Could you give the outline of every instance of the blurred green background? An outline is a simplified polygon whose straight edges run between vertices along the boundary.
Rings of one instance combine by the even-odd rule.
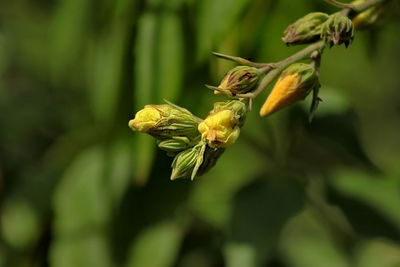
[[[206,90],[203,84],[216,84],[234,64],[211,57],[211,51],[241,56],[262,62],[278,61],[297,51],[298,47],[287,47],[279,40],[287,24],[312,11],[335,12],[334,8],[320,0],[63,0],[14,0],[0,2],[0,266],[108,267],[113,266],[136,267],[211,267],[215,266],[242,267],[272,266],[287,267],[399,267],[400,262],[400,21],[398,13],[382,27],[371,31],[357,33],[353,46],[327,49],[323,57],[321,75],[321,105],[312,124],[307,123],[307,111],[310,99],[286,109],[266,119],[259,118],[258,111],[267,93],[258,98],[237,143],[228,149],[211,171],[193,182],[187,180],[169,181],[171,159],[158,149],[152,138],[131,131],[126,124],[144,104],[160,104],[165,98],[204,118],[214,102],[223,99]]]

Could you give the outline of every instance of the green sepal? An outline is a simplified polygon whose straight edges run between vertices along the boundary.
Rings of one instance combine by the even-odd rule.
[[[343,15],[339,12],[333,14],[329,16],[328,20],[324,23],[322,27],[321,38],[326,40],[329,45],[331,46],[335,45],[339,45],[343,43],[347,46],[351,43],[354,37],[354,26],[352,21],[348,17]]]
[[[299,19],[295,22],[287,27],[284,32],[282,39],[287,45],[291,45],[304,44],[311,43],[317,41],[320,37],[323,23],[329,18],[328,14],[320,12],[312,12]]]
[[[219,112],[223,110],[232,110],[234,114],[234,116],[238,126],[241,127],[243,124],[247,113],[250,109],[249,105],[239,100],[227,100],[229,101],[219,102],[215,102],[214,105],[213,110],[209,113],[211,114]]]
[[[258,84],[260,78],[262,74],[257,68],[248,66],[242,66],[238,66],[232,69],[226,74],[218,87],[220,89],[227,90],[233,95],[250,92],[256,88]]]

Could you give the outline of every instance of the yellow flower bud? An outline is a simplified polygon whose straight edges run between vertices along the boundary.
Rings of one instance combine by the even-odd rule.
[[[178,137],[186,137],[192,141],[197,141],[199,134],[197,130],[198,124],[200,120],[187,110],[178,106],[168,103],[169,104],[155,105],[147,105],[141,110],[137,112],[134,119],[129,121],[129,127],[136,131],[147,133],[158,139],[163,140]]]
[[[137,131],[142,132],[146,132],[152,128],[154,128],[160,120],[162,116],[161,115],[159,110],[155,108],[151,105],[146,105],[144,108],[136,113],[135,118],[129,121],[129,127],[134,130]]]
[[[352,21],[354,25],[355,29],[360,30],[368,29],[373,27],[378,26],[393,13],[395,1],[385,1],[380,4],[374,6],[362,12],[355,17],[354,17]],[[355,5],[365,3],[365,0],[356,0],[351,3]]]
[[[260,115],[264,117],[271,114],[292,102],[296,97],[295,93],[299,83],[300,79],[299,75],[296,73],[294,73],[279,79],[262,107],[260,111]]]
[[[318,83],[318,78],[315,69],[311,65],[302,63],[295,63],[290,66],[284,71],[282,73],[260,111],[260,115],[264,117],[269,115],[293,103],[304,99],[310,92]]]
[[[234,143],[238,138],[240,133],[240,129],[235,118],[235,113],[231,110],[221,110],[221,111],[210,114],[204,121],[200,123],[197,130],[201,133],[202,139],[206,141],[211,147],[218,148],[224,148]]]

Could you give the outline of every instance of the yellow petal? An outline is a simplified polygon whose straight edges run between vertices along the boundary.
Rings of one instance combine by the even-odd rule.
[[[209,115],[204,121],[199,124],[198,129],[202,136],[203,140],[207,141],[208,144],[213,147],[226,147],[234,143],[238,137],[240,133],[240,128],[234,124],[234,113],[230,110],[223,110],[216,113]]]
[[[301,78],[296,72],[292,74],[286,75],[283,77],[279,78],[271,92],[260,110],[260,114],[262,117],[267,116],[290,104],[300,100],[304,98],[307,92],[307,89],[298,88]]]
[[[142,132],[146,132],[150,129],[156,125],[161,118],[161,115],[159,111],[155,108],[150,105],[146,105],[145,108],[137,112],[134,119],[129,121],[129,127],[133,129],[134,130]]]

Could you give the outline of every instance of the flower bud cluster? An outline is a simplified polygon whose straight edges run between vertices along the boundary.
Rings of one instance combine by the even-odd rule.
[[[168,155],[174,157],[172,164],[171,180],[182,178],[194,178],[210,170],[215,164],[226,148],[235,143],[239,136],[252,100],[243,100],[247,98],[252,98],[256,96],[279,74],[281,74],[260,110],[260,115],[266,117],[296,102],[303,100],[313,91],[313,97],[310,110],[310,122],[320,100],[318,94],[320,85],[319,80],[319,69],[322,51],[327,43],[331,46],[344,44],[348,46],[354,38],[354,28],[363,28],[375,25],[389,9],[390,5],[395,0],[387,0],[368,9],[357,15],[351,21],[344,13],[350,11],[355,16],[356,7],[346,4],[344,12],[340,12],[329,15],[321,12],[312,12],[294,22],[285,29],[282,39],[287,45],[295,45],[312,43],[322,40],[288,59],[274,64],[266,64],[254,63],[242,58],[215,53],[219,57],[235,61],[241,65],[230,70],[224,77],[218,87],[208,86],[216,94],[221,94],[235,100],[229,100],[215,103],[212,109],[204,120],[198,118],[187,110],[170,103],[159,105],[147,105],[141,110],[136,113],[135,118],[129,121],[129,127],[133,130],[149,134],[156,138],[159,148],[166,151]],[[295,62],[309,56],[312,60],[311,64],[301,63],[294,63],[282,70],[290,62]],[[367,0],[356,0],[351,4],[356,5],[363,3]],[[267,74],[261,85],[260,79]]]
[[[354,34],[354,27],[352,22],[348,17],[341,14],[342,13],[337,13],[330,15],[319,12],[312,12],[301,18],[294,23],[288,26],[284,33],[282,40],[288,45],[306,44],[314,42],[320,39],[324,39],[331,45],[339,45],[343,43],[347,46],[352,42]]]
[[[214,166],[220,155],[224,152],[225,148],[234,143],[238,138],[245,116],[247,109],[246,105],[237,99],[224,102],[216,102],[213,109],[204,121],[196,117],[186,109],[177,106],[170,103],[162,105],[147,105],[141,110],[136,113],[135,118],[129,121],[129,127],[133,130],[149,134],[156,138],[159,148],[166,151],[168,156],[173,156],[171,180],[182,178],[194,178],[206,172]]]

